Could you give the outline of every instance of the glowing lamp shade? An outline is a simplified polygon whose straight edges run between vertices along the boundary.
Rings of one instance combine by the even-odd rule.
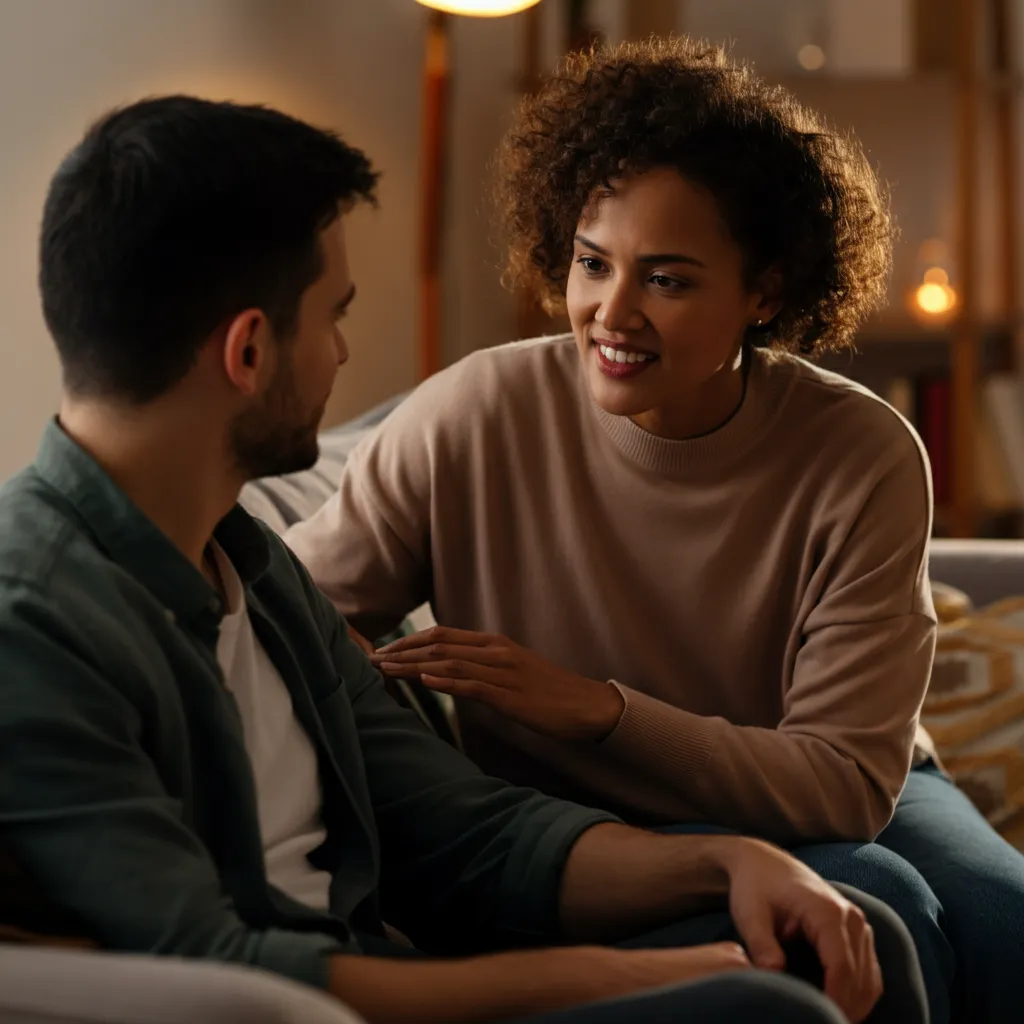
[[[447,13],[453,14],[486,17],[497,17],[517,13],[535,5],[540,0],[417,0],[423,5]]]

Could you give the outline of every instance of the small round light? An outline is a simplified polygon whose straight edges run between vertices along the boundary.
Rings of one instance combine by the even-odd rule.
[[[928,318],[942,317],[950,313],[956,305],[957,299],[956,292],[945,282],[948,278],[944,271],[939,268],[929,268],[940,272],[943,280],[934,279],[928,280],[927,274],[924,282],[917,287],[914,293],[914,301],[918,312]]]
[[[822,69],[825,65],[826,61],[826,57],[823,49],[816,44],[809,43],[801,47],[797,55],[797,59],[803,69],[810,71],[817,71]]]

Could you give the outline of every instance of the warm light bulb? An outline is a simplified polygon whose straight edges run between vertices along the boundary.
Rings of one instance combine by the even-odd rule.
[[[826,58],[824,51],[821,47],[815,44],[806,44],[799,49],[797,56],[798,61],[805,70],[812,71],[816,71],[820,70],[825,66]]]
[[[957,293],[948,285],[948,274],[941,268],[930,268],[925,273],[923,283],[918,286],[914,293],[914,302],[919,313],[928,318],[942,317],[954,310],[957,300]]]
[[[446,13],[486,17],[497,17],[517,13],[535,5],[540,0],[417,0],[423,5]]]

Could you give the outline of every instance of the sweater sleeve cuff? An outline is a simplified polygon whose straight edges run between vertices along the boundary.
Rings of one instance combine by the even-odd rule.
[[[595,825],[605,823],[621,823],[621,819],[609,813],[554,799],[545,798],[543,810],[534,816],[509,857],[502,877],[501,930],[509,940],[527,943],[557,940],[562,934],[559,912],[559,897],[565,863],[573,846],[583,833]]]
[[[618,689],[624,700],[624,709],[617,725],[601,743],[601,747],[621,760],[641,768],[648,768],[655,763],[659,774],[664,775],[667,766],[671,773],[685,777],[700,774],[706,768],[714,747],[715,735],[713,720],[683,711],[613,680],[608,682]]]
[[[327,935],[320,933],[300,933],[277,929],[271,929],[263,933],[255,965],[271,972],[318,989],[327,990],[329,983],[328,957],[334,954],[358,951]]]

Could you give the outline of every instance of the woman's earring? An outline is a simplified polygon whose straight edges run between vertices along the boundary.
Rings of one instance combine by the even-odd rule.
[[[763,325],[763,320],[762,318],[758,318],[755,323],[754,327],[759,327]]]

